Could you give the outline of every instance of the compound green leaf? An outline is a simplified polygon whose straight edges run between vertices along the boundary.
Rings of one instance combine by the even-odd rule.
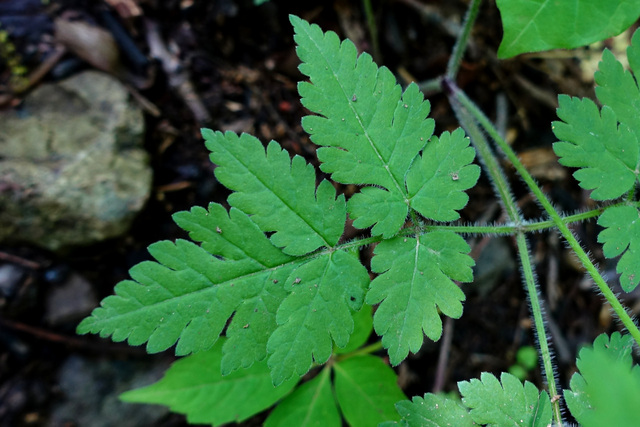
[[[470,414],[474,422],[482,425],[511,426],[533,426],[540,427],[550,425],[552,420],[552,411],[550,399],[546,392],[539,392],[533,384],[527,381],[523,384],[513,375],[503,372],[499,381],[494,375],[484,372],[481,376],[481,380],[462,381],[457,384],[463,397],[461,402],[470,409]]]
[[[290,380],[277,387],[273,387],[266,362],[255,363],[251,368],[240,370],[226,376],[222,376],[219,368],[222,357],[222,338],[212,349],[186,357],[175,362],[161,380],[149,386],[121,394],[121,400],[132,402],[167,405],[174,412],[185,414],[189,423],[196,424],[208,424],[217,426],[231,422],[240,422],[270,407],[295,387],[297,379]]]
[[[297,388],[279,404],[270,414],[265,422],[264,427],[288,427],[292,426],[307,427],[342,427],[342,421],[331,387],[330,374],[331,370],[325,368],[316,377]]]
[[[334,341],[338,347],[346,347],[354,327],[352,312],[361,309],[369,279],[368,273],[356,257],[343,251],[336,251],[315,258],[299,267],[290,275],[285,284],[285,289],[289,294],[279,307],[276,319],[278,326],[268,341],[267,348],[270,354],[269,365],[272,370],[274,384],[279,384],[294,375],[304,375],[311,367],[313,362],[325,363],[331,355]]]
[[[591,197],[596,200],[614,199],[628,192],[636,184],[638,173],[638,141],[636,135],[624,124],[618,125],[618,120],[614,111],[605,105],[600,112],[594,102],[588,99],[579,99],[560,94],[559,99],[558,117],[564,122],[553,122],[554,133],[561,141],[554,144],[554,150],[560,158],[560,163],[566,166],[582,168],[573,174],[582,187],[588,190],[593,190]]]
[[[395,404],[397,411],[403,419],[400,425],[410,427],[421,427],[425,426],[444,427],[456,426],[459,427],[469,427],[476,426],[467,410],[458,402],[445,396],[428,393],[422,397],[414,396],[412,401],[404,400]],[[389,423],[389,427],[394,424]]]
[[[439,221],[451,221],[459,218],[458,210],[464,208],[469,200],[465,191],[475,185],[480,175],[480,167],[471,163],[475,156],[475,150],[469,145],[470,141],[459,127],[454,133],[444,132],[439,139],[434,135],[424,149],[422,155],[418,157],[407,174],[406,181],[411,207],[427,218]]]
[[[374,327],[377,333],[383,336],[382,341],[384,347],[388,349],[391,363],[395,366],[407,357],[409,351],[416,353],[423,343],[423,333],[433,340],[438,340],[442,332],[442,324],[438,312],[438,308],[446,315],[453,318],[460,318],[463,309],[461,303],[465,298],[464,293],[452,280],[467,282],[472,280],[471,266],[475,264],[473,259],[467,255],[470,249],[464,239],[450,231],[436,231],[415,238],[398,236],[390,240],[383,241],[376,247],[372,261],[372,270],[381,274],[373,280],[366,300],[368,304],[380,304],[375,313],[374,320]]]
[[[498,51],[499,58],[507,58],[526,52],[531,52],[562,48],[575,48],[618,35],[634,23],[640,15],[640,0],[619,0],[612,2],[597,0],[527,0],[496,0],[502,18],[504,35]]]
[[[303,255],[321,247],[332,247],[337,243],[343,232],[346,215],[345,196],[336,197],[335,189],[328,181],[324,181],[316,188],[316,175],[313,166],[306,163],[302,157],[296,156],[291,160],[288,154],[274,140],[267,146],[266,153],[260,141],[247,134],[238,135],[232,132],[222,133],[203,129],[202,134],[211,153],[211,161],[219,166],[215,170],[216,178],[224,185],[235,192],[228,197],[229,204],[252,216],[252,220],[265,232],[276,231],[270,238],[274,245],[282,247],[284,252],[291,255]]]
[[[569,409],[578,422],[585,427],[609,425],[636,425],[638,420],[636,411],[629,409],[637,408],[640,403],[640,367],[632,363],[633,341],[630,335],[623,336],[616,331],[610,338],[604,333],[595,340],[592,348],[584,348],[580,351],[577,366],[580,372],[573,375],[570,385],[571,390],[565,390],[564,395]]]
[[[335,395],[345,418],[351,427],[365,427],[378,425],[378,423],[399,418],[394,408],[394,404],[405,396],[397,384],[398,378],[394,371],[378,357],[367,355],[351,357],[334,364],[334,379]]]
[[[102,337],[111,336],[114,341],[127,341],[131,345],[139,345],[147,342],[147,351],[152,353],[162,351],[177,343],[176,354],[183,355],[208,349],[215,343],[231,316],[236,312],[228,331],[232,347],[251,345],[251,340],[255,339],[253,353],[238,353],[233,368],[248,366],[256,360],[262,360],[266,355],[266,335],[275,329],[275,307],[287,296],[281,287],[274,286],[274,282],[283,282],[294,269],[293,259],[276,248],[245,213],[233,208],[228,214],[222,206],[212,203],[208,210],[197,208],[176,215],[176,221],[190,231],[197,240],[202,240],[202,247],[185,240],[178,240],[174,243],[163,241],[151,245],[148,250],[158,262],[144,261],[130,269],[131,280],[120,282],[115,288],[115,295],[105,298],[98,308],[78,326],[78,333],[99,333]],[[237,327],[249,324],[246,329]]]
[[[640,213],[637,208],[630,206],[609,207],[598,219],[598,224],[605,228],[598,234],[598,242],[603,243],[603,249],[604,255],[608,258],[613,258],[621,254],[622,255],[617,265],[617,272],[621,274],[620,279],[620,283],[623,289],[627,292],[634,290],[640,281]]]
[[[392,202],[394,219],[378,225],[374,232],[388,236],[397,233],[402,223],[397,217],[406,217],[406,212],[399,211],[399,203],[408,204],[404,178],[411,164],[431,136],[434,128],[433,120],[426,118],[431,108],[416,85],[412,84],[403,92],[390,71],[384,67],[378,68],[369,55],[364,53],[359,56],[353,43],[348,40],[341,42],[334,32],[323,33],[317,25],[311,25],[297,17],[291,16],[291,21],[294,27],[298,55],[302,61],[300,71],[309,77],[311,81],[298,84],[303,105],[319,116],[308,116],[303,119],[303,127],[310,135],[313,142],[321,146],[317,152],[323,171],[330,173],[335,181],[352,184],[377,185],[392,194],[384,198]],[[371,224],[382,221],[385,217],[373,209],[363,212],[361,207],[352,209],[352,215],[363,215],[360,224]]]

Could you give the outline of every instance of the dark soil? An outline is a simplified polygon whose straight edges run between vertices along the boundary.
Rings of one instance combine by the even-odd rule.
[[[172,354],[148,356],[143,351],[92,336],[75,336],[77,320],[53,327],[46,320],[46,305],[50,289],[79,274],[91,283],[100,299],[111,294],[115,283],[126,278],[129,267],[149,257],[145,248],[154,241],[186,236],[171,220],[171,213],[214,201],[224,204],[228,193],[213,177],[213,169],[198,131],[201,126],[252,133],[265,142],[274,138],[290,151],[317,165],[315,149],[301,129],[300,120],[307,112],[301,107],[295,86],[302,76],[298,71],[288,14],[295,14],[354,40],[360,50],[373,51],[361,1],[273,0],[257,7],[249,0],[167,0],[90,2],[73,0],[51,0],[47,5],[34,1],[0,1],[0,23],[9,29],[28,69],[35,69],[52,50],[52,19],[60,16],[106,27],[105,10],[134,41],[129,57],[124,55],[125,78],[160,111],[159,116],[146,115],[147,144],[155,174],[152,197],[126,237],[57,254],[26,246],[0,246],[0,265],[12,265],[12,290],[0,295],[0,426],[48,426],[50,417],[67,397],[61,386],[60,372],[76,356],[87,363],[122,362],[125,378],[135,366],[172,361]],[[500,16],[492,0],[483,5],[457,82],[493,120],[500,121],[510,141],[560,210],[569,212],[586,207],[585,198],[568,171],[559,169],[549,149],[554,139],[551,130],[557,93],[592,97],[592,81],[583,79],[579,60],[569,55],[560,59],[531,54],[500,62],[495,55],[501,36]],[[521,284],[514,242],[509,238],[479,237],[469,237],[477,263],[477,283],[463,286],[467,296],[464,315],[458,320],[445,322],[445,336],[450,335],[450,350],[440,356],[441,342],[425,341],[423,348],[396,369],[408,397],[436,390],[457,390],[456,382],[478,377],[483,370],[499,374],[514,364],[518,348],[535,343],[526,295]],[[562,386],[568,386],[578,348],[603,332],[615,331],[617,326],[559,236],[553,233],[532,234],[530,242],[556,352],[557,373]],[[446,28],[462,21],[467,1],[388,0],[373,2],[378,25],[381,57],[377,60],[395,73],[402,84],[434,78],[443,73],[455,40]],[[159,24],[159,34],[173,50],[209,117],[197,117],[159,62],[136,63],[136,52],[149,55],[147,22]],[[489,183],[484,178],[470,193],[470,203],[463,213],[464,222],[496,222],[505,221]],[[459,126],[444,95],[429,94],[437,133]],[[59,79],[91,66],[68,53],[44,79]],[[543,213],[518,179],[513,177],[514,192],[525,216],[535,220]],[[596,242],[596,224],[589,222],[573,227],[596,260],[604,261]],[[181,415],[164,415],[153,426],[179,426],[187,424]],[[125,11],[135,3],[141,6],[141,15],[128,18]],[[423,16],[412,3],[428,5],[435,13]],[[528,379],[542,387],[540,370],[533,371]],[[71,417],[65,425],[86,425]],[[8,82],[9,74],[5,68],[0,84]],[[119,4],[117,11],[106,4]],[[248,424],[259,424],[261,417]]]

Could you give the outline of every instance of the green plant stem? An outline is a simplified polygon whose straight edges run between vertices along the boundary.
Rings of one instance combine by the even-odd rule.
[[[458,38],[455,45],[447,67],[446,76],[447,78],[454,79],[457,74],[459,68],[468,43],[468,39],[479,10],[481,0],[472,0],[464,20],[462,32]]]
[[[365,355],[373,353],[383,349],[382,341],[378,341],[374,343],[364,347],[362,347],[354,351],[349,353],[336,356],[336,360],[342,360],[361,355]]]
[[[560,215],[521,162],[513,150],[501,136],[493,124],[484,114],[453,82],[449,81],[451,96],[471,114],[494,141],[509,160],[530,189],[575,253],[578,258],[592,278],[607,301],[622,323],[627,329],[639,346],[640,344],[640,330],[604,279]]]
[[[378,36],[377,26],[372,6],[371,0],[363,0],[363,4],[369,30],[373,50],[372,54],[373,58],[376,63],[381,63],[382,61],[381,53],[380,48]]]
[[[523,220],[511,193],[510,186],[499,164],[484,135],[478,126],[474,118],[451,93],[451,88],[446,86],[451,83],[445,80],[445,87],[449,95],[452,107],[460,122],[469,135],[478,153],[479,157],[489,174],[495,190],[499,197],[510,220],[518,226],[522,224]],[[550,396],[556,396],[558,389],[553,369],[553,365],[540,301],[538,297],[538,289],[530,259],[527,241],[523,232],[519,230],[516,235],[518,251],[524,277],[525,286],[529,297],[530,307],[534,320],[534,324],[546,380]],[[553,412],[556,425],[561,426],[563,425],[559,401],[556,399],[552,404]]]
[[[536,328],[541,357],[543,364],[549,390],[550,397],[558,396],[558,390],[555,383],[555,373],[552,362],[552,358],[549,345],[546,336],[546,329],[543,318],[541,301],[539,300],[538,289],[532,267],[530,254],[527,241],[524,233],[520,232],[516,235],[517,245],[521,260],[524,277]],[[558,399],[554,399],[552,406],[555,420],[558,425],[562,426],[562,415]],[[538,325],[542,325],[541,329]]]
[[[407,236],[417,234],[422,234],[434,231],[441,231],[448,230],[459,234],[478,235],[485,235],[489,234],[500,235],[513,235],[519,232],[532,232],[545,230],[557,227],[553,220],[533,221],[529,221],[525,220],[518,223],[486,225],[462,225],[440,224],[433,224],[416,227],[408,228],[401,230],[397,235]],[[597,208],[560,218],[566,224],[583,221],[589,219],[599,216],[606,208]],[[383,240],[381,236],[374,236],[365,238],[353,240],[335,247],[335,250],[344,250],[356,247],[360,247],[379,242]],[[611,207],[628,205],[628,202],[621,202],[608,206]],[[417,221],[416,217],[412,219]]]
[[[424,93],[426,97],[442,92],[442,81],[443,77],[442,76],[425,81],[418,83],[419,89]]]

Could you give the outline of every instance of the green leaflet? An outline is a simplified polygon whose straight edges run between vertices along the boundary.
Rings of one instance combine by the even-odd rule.
[[[458,219],[459,215],[457,211],[465,207],[468,201],[468,197],[465,191],[475,185],[480,175],[480,167],[472,164],[476,151],[470,146],[470,142],[460,127],[454,133],[444,132],[440,138],[433,137],[423,151],[422,155],[417,158],[406,176],[406,181],[411,207],[427,218],[439,221],[450,221]]]
[[[216,341],[232,314],[239,309],[230,326],[230,341],[253,346],[252,360],[247,360],[248,354],[238,354],[243,360],[233,367],[246,366],[266,356],[266,339],[240,330],[235,326],[254,323],[255,316],[259,317],[260,328],[270,331],[276,328],[273,298],[277,307],[287,293],[275,284],[284,281],[293,270],[292,258],[278,250],[246,215],[233,208],[229,213],[220,205],[210,203],[209,210],[198,208],[176,214],[176,222],[192,232],[192,236],[203,241],[202,248],[183,239],[174,243],[163,241],[151,245],[148,249],[158,262],[143,262],[130,269],[132,279],[121,282],[115,288],[115,295],[106,298],[98,308],[78,326],[78,333],[99,333],[104,337],[111,335],[114,341],[128,340],[129,345],[139,345],[147,341],[147,352],[163,351],[177,342],[176,354],[184,355],[210,348]],[[240,248],[245,252],[242,258],[239,253]]]
[[[313,362],[325,363],[331,355],[334,341],[338,347],[346,347],[354,326],[352,311],[358,311],[362,305],[366,288],[369,283],[369,275],[358,259],[342,251],[338,251],[312,260],[298,268],[287,280],[284,288],[290,293],[280,306],[277,315],[278,328],[269,339],[267,348],[271,355],[269,362],[275,385],[295,375],[304,375],[311,367]]]
[[[213,348],[176,361],[161,380],[149,386],[122,394],[121,399],[128,402],[149,403],[169,406],[172,411],[185,414],[189,423],[198,424],[208,424],[217,426],[231,422],[240,422],[268,408],[292,390],[297,383],[297,379],[290,380],[277,387],[273,387],[266,362],[260,362],[245,370],[240,370],[223,377],[219,371],[222,355],[222,338]]]
[[[264,427],[288,427],[292,426],[309,427],[342,427],[341,417],[335,400],[332,391],[330,377],[330,369],[325,368],[314,378],[296,389],[273,410],[265,422]]]
[[[346,214],[344,195],[335,199],[335,188],[328,182],[323,180],[316,190],[316,177],[314,167],[306,163],[303,158],[296,156],[291,160],[288,154],[274,140],[267,146],[266,157],[262,144],[255,137],[245,134],[239,136],[232,132],[222,133],[204,129],[202,132],[213,163],[218,165],[214,172],[219,181],[228,188],[235,191],[228,199],[229,204],[252,216],[252,220],[265,232],[276,231],[270,238],[274,245],[282,247],[284,252],[291,255],[303,255],[323,246],[328,247],[334,246],[342,235]]]
[[[602,60],[599,64],[599,69],[594,76],[596,84],[596,94],[600,102],[610,107],[615,113],[617,120],[627,125],[637,135],[640,128],[640,92],[633,76],[629,70],[625,70],[609,49],[604,50]],[[631,43],[627,50],[627,57],[632,70],[637,73],[640,69],[640,33],[636,31],[631,39]]]
[[[574,177],[580,182],[580,186],[588,190],[593,190],[591,197],[596,200],[605,200],[617,198],[629,191],[636,182],[637,176],[635,170],[638,159],[638,142],[635,134],[625,125],[619,125],[614,110],[605,105],[600,113],[594,102],[588,99],[572,98],[566,95],[560,95],[557,115],[565,122],[553,122],[554,134],[562,141],[554,143],[554,150],[560,158],[560,163],[566,166],[582,168],[574,173]]]
[[[459,318],[462,313],[462,302],[465,298],[464,293],[451,279],[467,282],[472,280],[471,267],[474,263],[472,258],[467,255],[470,249],[464,239],[451,231],[436,231],[415,238],[399,236],[382,242],[376,247],[372,261],[372,270],[381,274],[373,280],[366,301],[369,305],[380,303],[374,317],[374,327],[377,333],[383,336],[382,343],[388,350],[391,363],[396,366],[411,352],[418,352],[423,341],[423,333],[433,340],[438,340],[442,332],[442,324],[438,312],[438,308],[448,317]]]
[[[574,175],[582,187],[589,190],[593,189],[591,197],[596,200],[607,200],[617,198],[631,190],[636,184],[640,169],[640,152],[638,146],[638,136],[640,132],[640,92],[632,74],[624,69],[609,50],[605,50],[603,58],[595,75],[597,97],[605,105],[600,112],[592,100],[572,98],[562,94],[559,98],[558,116],[564,122],[553,122],[554,132],[561,141],[554,144],[554,149],[563,165],[581,168]],[[640,69],[640,33],[636,32],[632,39],[632,44],[627,51],[631,67]]]
[[[388,193],[384,196],[384,203],[390,204],[393,218],[373,230],[388,237],[397,233],[408,213],[408,196],[404,181],[405,176],[414,159],[426,144],[433,132],[434,124],[432,119],[426,119],[431,108],[415,84],[410,85],[403,94],[391,72],[385,67],[378,68],[367,53],[358,56],[355,46],[348,40],[341,42],[333,31],[325,33],[316,25],[311,25],[292,15],[291,20],[296,32],[297,52],[301,60],[300,71],[310,77],[311,82],[303,82],[298,85],[303,105],[321,116],[308,116],[303,119],[303,127],[310,135],[313,142],[321,146],[317,152],[323,172],[332,173],[332,178],[338,182],[381,186]],[[357,220],[362,215],[359,225],[365,227],[385,219],[387,214],[373,209],[365,210],[362,201],[359,207],[350,209],[350,214]],[[377,193],[373,198],[381,197]]]
[[[462,381],[457,384],[463,397],[462,401],[464,405],[470,408],[470,413],[474,422],[482,425],[486,424],[500,426],[521,426],[544,427],[550,425],[552,418],[552,411],[549,396],[545,391],[539,393],[536,387],[528,381],[523,384],[513,375],[506,373],[501,374],[500,381],[493,375],[485,372],[481,374],[481,380],[473,379],[469,381]]]
[[[540,0],[525,1],[519,0],[497,0],[496,2],[501,14],[504,31],[504,35],[498,51],[498,58],[508,58],[522,53],[562,48],[573,48],[585,45],[620,34],[637,20],[640,15],[640,0],[618,0],[613,3],[600,0],[564,0],[560,1]]]
[[[580,372],[573,375],[570,385],[571,389],[564,392],[565,399],[572,414],[580,424],[586,427],[608,425],[636,425],[638,420],[637,413],[628,408],[637,408],[640,403],[640,367],[633,365],[632,353],[633,349],[633,342],[632,337],[615,332],[610,338],[605,334],[598,336],[594,342],[592,348],[584,348],[580,351],[577,366]]]
[[[397,383],[398,378],[393,370],[378,357],[367,355],[361,355],[343,360],[334,365],[335,379],[335,395],[345,418],[351,427],[363,427],[374,426],[381,422],[399,418],[393,406],[397,401],[406,398]]]
[[[424,426],[445,427],[453,426],[462,427],[469,427],[477,425],[473,421],[468,411],[458,402],[445,396],[428,393],[424,397],[414,396],[411,401],[405,400],[398,402],[395,406],[402,419],[401,423],[384,423],[379,427],[391,427],[394,425],[399,425],[409,427],[420,427]]]
[[[598,219],[598,224],[605,228],[598,234],[598,242],[603,243],[603,253],[608,258],[613,258],[623,253],[617,265],[617,272],[621,274],[620,279],[620,283],[623,289],[627,292],[634,290],[640,281],[640,213],[637,208],[630,206],[609,207]]]

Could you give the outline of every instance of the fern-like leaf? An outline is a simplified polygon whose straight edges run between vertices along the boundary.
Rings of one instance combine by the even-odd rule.
[[[292,16],[303,71],[312,80],[299,86],[304,105],[321,116],[305,117],[304,126],[321,147],[318,152],[322,168],[340,182],[366,186],[347,203],[325,179],[316,187],[315,169],[298,156],[291,157],[273,140],[265,147],[255,137],[202,130],[218,180],[230,189],[229,211],[217,204],[176,214],[173,218],[198,244],[183,240],[156,243],[148,248],[156,261],[143,262],[131,269],[131,279],[116,285],[115,293],[78,326],[79,333],[96,333],[135,345],[147,343],[147,351],[159,352],[176,344],[176,354],[185,355],[210,349],[222,335],[226,335],[220,364],[224,375],[266,359],[275,385],[306,373],[314,363],[325,363],[335,347],[346,347],[354,329],[353,314],[361,309],[369,283],[369,274],[356,255],[339,248],[348,210],[357,227],[373,227],[372,233],[391,239],[380,243],[372,263],[375,272],[380,273],[366,300],[371,304],[381,303],[374,320],[395,365],[422,344],[422,331],[435,340],[442,334],[438,310],[451,317],[460,317],[464,295],[452,280],[471,281],[471,259],[464,239],[452,232],[433,232],[415,237],[395,238],[410,212],[438,222],[457,219],[468,199],[465,193],[478,179],[479,167],[471,164],[475,154],[462,130],[432,138],[433,121],[427,118],[429,105],[415,84],[402,91],[389,70],[377,67],[366,53],[358,57],[352,43]]]
[[[471,417],[476,423],[500,426],[525,426],[544,427],[550,425],[552,418],[552,411],[550,399],[546,392],[538,392],[537,388],[530,382],[521,383],[515,376],[503,372],[499,381],[494,375],[484,372],[480,380],[462,381],[457,384],[463,397],[462,401],[464,405],[470,408]]]
[[[433,340],[438,340],[442,332],[442,323],[439,316],[438,308],[447,316],[457,318],[462,315],[462,303],[466,296],[451,279],[467,282],[471,281],[473,260],[467,254],[470,249],[464,239],[450,231],[438,231],[414,238],[400,236],[382,242],[376,247],[372,261],[372,270],[381,274],[372,281],[370,290],[367,296],[367,304],[380,304],[374,316],[374,327],[377,333],[383,336],[382,343],[388,350],[391,363],[395,366],[407,357],[409,351],[416,353],[421,347],[423,340],[423,333]]]
[[[633,364],[633,337],[616,332],[609,338],[606,334],[598,335],[591,348],[584,348],[580,351],[577,366],[580,372],[573,375],[570,384],[570,390],[565,390],[564,395],[569,409],[578,422],[585,427],[609,425],[616,426],[637,425],[638,416],[631,408],[637,408],[640,403],[640,367]]]

